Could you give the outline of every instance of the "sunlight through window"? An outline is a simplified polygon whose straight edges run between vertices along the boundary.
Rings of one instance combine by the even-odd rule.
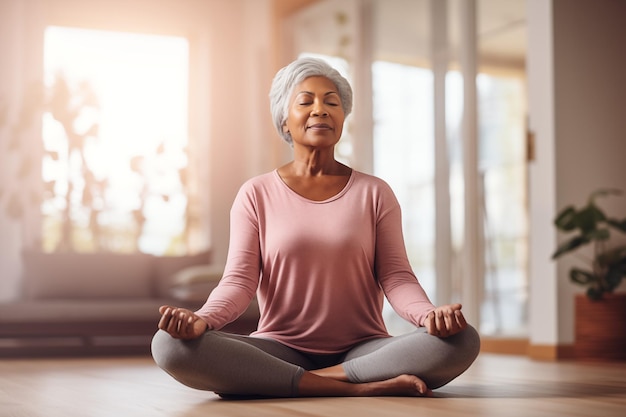
[[[42,173],[47,192],[42,205],[44,251],[89,251],[140,252],[156,254],[185,254],[186,212],[188,205],[185,181],[188,164],[187,148],[188,134],[188,42],[185,38],[90,30],[62,27],[48,27],[45,33],[44,66],[47,103],[43,124],[44,158],[42,164]]]

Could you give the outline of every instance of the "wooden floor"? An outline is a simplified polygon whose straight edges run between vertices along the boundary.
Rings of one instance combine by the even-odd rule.
[[[533,416],[626,417],[626,363],[537,362],[523,357],[481,354],[475,364],[463,375],[447,386],[436,391],[435,398],[334,398],[225,401],[211,393],[198,391],[180,385],[155,366],[150,358],[140,357],[129,358],[0,360],[0,417],[113,417],[135,417],[166,416],[171,417],[222,416],[263,417],[299,416],[306,417],[324,416],[357,417],[376,416],[392,417],[399,416]]]

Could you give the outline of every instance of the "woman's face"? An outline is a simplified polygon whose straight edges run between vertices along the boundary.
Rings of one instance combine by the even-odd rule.
[[[327,147],[336,145],[341,137],[345,116],[337,89],[332,81],[325,77],[315,76],[306,79],[294,89],[290,102],[287,119],[283,129],[291,134],[294,146],[299,145],[318,147]]]

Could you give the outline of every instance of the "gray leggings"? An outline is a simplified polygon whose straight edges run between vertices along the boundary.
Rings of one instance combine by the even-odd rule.
[[[348,351],[339,354],[319,355],[298,351],[273,340],[232,334],[219,331],[208,331],[199,338],[185,341],[173,338],[166,332],[159,330],[152,340],[152,354],[157,364],[178,381],[192,388],[211,391],[224,395],[247,395],[277,397],[298,397],[298,384],[305,370],[312,370],[342,364],[350,381],[356,383],[386,380],[402,374],[412,374],[418,376],[432,389],[443,386],[458,376],[470,366],[478,355],[480,344],[479,336],[473,327],[468,326],[465,330],[449,338],[440,338],[427,334],[425,328],[419,328],[410,333],[388,338],[373,339],[359,344]]]

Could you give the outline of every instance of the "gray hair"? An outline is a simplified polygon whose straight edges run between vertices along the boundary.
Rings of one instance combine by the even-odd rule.
[[[326,77],[333,82],[338,91],[344,113],[347,118],[352,109],[352,90],[348,81],[335,69],[323,60],[314,58],[301,58],[292,62],[278,71],[273,80],[269,95],[270,99],[270,110],[275,127],[280,135],[287,143],[292,144],[292,139],[290,134],[283,131],[283,127],[287,119],[290,99],[295,87],[309,77],[318,76]]]

